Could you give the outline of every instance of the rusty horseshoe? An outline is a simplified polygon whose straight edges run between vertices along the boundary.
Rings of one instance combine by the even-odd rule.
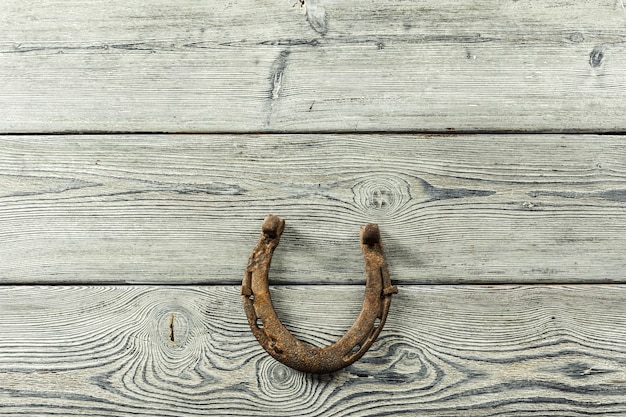
[[[241,289],[244,308],[251,330],[263,348],[278,361],[299,371],[320,374],[332,373],[351,364],[363,356],[376,339],[385,323],[393,294],[397,293],[397,288],[391,284],[378,226],[372,223],[360,228],[361,246],[366,268],[366,285],[362,311],[350,329],[335,343],[325,347],[315,347],[295,338],[280,321],[273,307],[269,290],[269,272],[272,255],[279,242],[285,223],[282,218],[270,214],[262,223],[262,234],[249,259]]]

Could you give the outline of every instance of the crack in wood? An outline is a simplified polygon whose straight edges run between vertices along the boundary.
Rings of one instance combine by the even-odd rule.
[[[175,314],[173,313],[172,312],[170,316],[169,331],[169,337],[171,342],[175,343],[175,337],[174,326]]]

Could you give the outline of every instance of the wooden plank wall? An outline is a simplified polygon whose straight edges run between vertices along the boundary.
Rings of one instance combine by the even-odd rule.
[[[626,48],[626,8],[622,1],[516,0],[437,1],[433,0],[299,0],[168,1],[4,0],[0,6],[0,271],[0,415],[153,416],[557,416],[626,415],[626,234]],[[237,286],[267,213],[284,216],[288,224],[272,265],[272,296],[281,319],[298,338],[316,345],[329,344],[345,332],[361,308],[364,277],[358,238],[359,225],[379,223],[393,281],[400,287],[381,337],[358,363],[332,375],[314,376],[293,371],[268,357],[249,331]]]

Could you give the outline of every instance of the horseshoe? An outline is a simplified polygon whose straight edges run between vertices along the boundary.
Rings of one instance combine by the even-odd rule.
[[[366,268],[366,285],[362,311],[348,331],[337,342],[325,347],[315,347],[299,340],[292,335],[280,321],[273,307],[269,290],[269,271],[272,255],[278,244],[286,222],[282,218],[270,214],[262,223],[262,233],[249,259],[241,289],[244,308],[252,332],[260,344],[272,357],[291,368],[304,372],[319,374],[325,374],[337,371],[353,363],[363,356],[376,339],[385,324],[391,301],[391,295],[397,293],[397,288],[391,284],[378,226],[372,223],[360,228],[361,246]]]

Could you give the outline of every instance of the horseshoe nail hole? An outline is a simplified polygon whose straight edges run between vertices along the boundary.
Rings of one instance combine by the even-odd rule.
[[[357,353],[361,348],[361,346],[360,345],[356,345],[352,348],[351,352],[353,353]]]
[[[254,295],[252,294],[248,296],[248,298],[250,301],[254,301]]]
[[[264,328],[263,327],[263,321],[259,318],[257,318],[256,321],[256,327],[260,329]]]
[[[380,318],[376,318],[374,322],[374,327],[377,328],[380,326],[381,320]]]

